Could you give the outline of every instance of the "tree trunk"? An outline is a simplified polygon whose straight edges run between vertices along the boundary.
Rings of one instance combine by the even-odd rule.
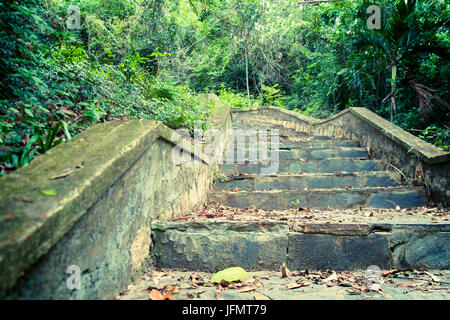
[[[245,50],[246,74],[246,83],[248,99],[249,103],[249,107],[251,107],[250,102],[250,97],[249,84],[249,80],[248,63],[248,44],[246,40],[245,45]]]
[[[390,117],[390,121],[393,122],[395,118],[396,112],[396,102],[395,95],[396,85],[397,67],[395,63],[394,63],[392,67],[392,74],[391,85],[392,89],[391,94],[391,104]]]

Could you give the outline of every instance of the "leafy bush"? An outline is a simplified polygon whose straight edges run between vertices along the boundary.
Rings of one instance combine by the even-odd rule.
[[[271,105],[280,107],[284,107],[284,98],[281,93],[281,89],[278,89],[278,84],[272,87],[263,85],[262,86],[262,92],[263,90],[262,99],[262,103],[265,105]]]
[[[131,51],[121,55],[114,53],[106,47],[102,49],[105,54],[100,59],[95,55],[90,54],[82,34],[65,32],[64,22],[49,8],[44,6],[38,1],[30,0],[19,3],[7,4],[0,2],[1,14],[2,28],[0,42],[3,51],[0,62],[5,66],[2,70],[2,78],[0,118],[0,175],[25,165],[37,155],[44,153],[61,142],[69,140],[79,132],[96,123],[116,119],[156,119],[172,128],[186,127],[193,133],[194,122],[200,121],[205,130],[212,105],[205,103],[202,97],[187,87],[178,85],[161,76],[152,74],[146,69],[149,59],[163,59],[170,55],[157,51],[148,54],[148,57],[142,57],[139,52]]]
[[[448,127],[444,128],[441,128],[436,125],[431,125],[433,126],[428,126],[425,130],[421,131],[418,136],[428,142],[433,144],[442,149],[448,151],[450,151],[449,144],[450,146],[450,131]]]
[[[226,87],[222,85],[222,87],[220,91],[219,92],[219,98],[223,101],[231,105],[232,108],[237,109],[253,108],[257,108],[261,107],[262,103],[259,100],[252,98],[249,99],[246,95],[239,93],[235,93],[232,89],[226,88]]]

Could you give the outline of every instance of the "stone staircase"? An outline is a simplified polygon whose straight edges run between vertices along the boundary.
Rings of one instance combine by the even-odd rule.
[[[431,223],[429,217],[411,218],[406,208],[423,206],[425,197],[423,188],[402,186],[400,172],[384,171],[380,161],[369,158],[368,152],[355,141],[340,140],[325,136],[312,136],[272,123],[269,119],[255,117],[250,120],[235,119],[232,125],[234,130],[228,138],[225,158],[229,162],[219,165],[220,173],[209,196],[209,201],[220,207],[211,209],[215,214],[183,217],[174,221],[156,221],[152,222],[153,260],[156,267],[183,270],[215,272],[228,267],[239,266],[247,270],[279,270],[284,263],[291,269],[331,270],[364,270],[373,265],[382,269],[418,267],[447,268],[450,262],[446,256],[448,252],[448,225]],[[316,219],[326,214],[330,217],[342,215],[343,219],[338,220]],[[270,218],[257,216],[258,210],[270,213]],[[256,128],[260,137],[247,137]],[[224,207],[227,214],[223,215],[220,206]],[[266,135],[267,144],[261,143]],[[238,210],[245,212],[238,217]]]
[[[210,199],[229,206],[243,208],[251,207],[268,210],[282,210],[301,207],[315,209],[347,209],[363,207],[368,208],[404,208],[422,206],[425,202],[422,188],[402,186],[400,172],[382,171],[380,161],[371,160],[366,149],[360,147],[356,141],[338,140],[325,136],[313,136],[254,118],[253,122],[243,121],[233,122],[233,134],[229,136],[225,157],[233,162],[219,165],[220,171],[228,177],[214,184],[214,192],[210,195]],[[277,150],[271,150],[271,141],[265,145],[258,143],[259,135],[252,143],[248,135],[252,133],[260,135],[263,131],[269,138],[275,128],[279,133],[279,142]],[[271,164],[276,168],[271,174],[261,174],[273,152],[278,152],[278,159]],[[244,150],[237,145],[239,137],[243,142]],[[240,136],[246,131],[247,136]],[[243,155],[238,160],[239,152]]]

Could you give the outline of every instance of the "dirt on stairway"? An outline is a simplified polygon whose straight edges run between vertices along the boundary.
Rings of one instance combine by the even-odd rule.
[[[365,270],[335,272],[331,270],[319,271],[308,270],[278,271],[252,271],[249,279],[235,283],[223,283],[219,285],[210,281],[214,273],[187,270],[158,269],[152,266],[147,273],[131,284],[120,296],[116,297],[117,300],[149,300],[156,297],[164,297],[176,300],[376,300],[450,300],[450,270],[426,270],[402,269],[380,270],[379,278],[373,286],[369,282],[371,275]],[[217,223],[229,221],[234,223],[282,221],[291,225],[339,225],[343,226],[376,223],[383,221],[406,221],[410,223],[431,223],[437,225],[448,221],[450,212],[445,209],[420,207],[416,208],[378,209],[329,210],[324,211],[301,208],[282,211],[269,211],[258,209],[243,209],[228,207],[216,202],[210,201],[194,212],[172,221],[199,224]]]
[[[211,282],[212,273],[187,271],[159,270],[153,268],[131,285],[115,299],[120,300],[149,300],[153,299],[184,300],[428,300],[450,300],[450,271],[398,270],[381,270],[377,279],[366,271],[345,272],[300,270],[284,274],[280,271],[261,271],[251,272],[251,277],[245,280],[232,283],[223,282],[219,284]]]
[[[267,222],[286,221],[289,225],[322,224],[378,224],[387,223],[430,224],[448,223],[450,220],[450,211],[446,208],[435,208],[421,207],[386,209],[367,208],[347,209],[343,210],[339,209],[320,210],[298,207],[297,209],[277,210],[268,210],[252,208],[239,208],[227,206],[217,202],[210,200],[196,211],[190,212],[178,218],[169,221],[202,222],[224,222],[228,221],[239,222]]]

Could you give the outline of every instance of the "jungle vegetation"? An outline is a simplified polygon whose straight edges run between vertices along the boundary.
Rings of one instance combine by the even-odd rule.
[[[195,122],[200,121],[205,130],[213,106],[204,102],[203,93],[214,93],[235,108],[259,107],[265,105],[273,105],[324,118],[353,106],[366,107],[412,133],[444,149],[449,149],[450,101],[449,75],[450,71],[450,3],[444,0],[351,0],[324,2],[289,0],[47,0],[0,1],[0,175],[22,166],[59,143],[69,140],[79,132],[97,123],[114,119],[156,119],[172,128],[193,128]],[[369,29],[367,23],[369,5],[381,7],[381,29]]]

